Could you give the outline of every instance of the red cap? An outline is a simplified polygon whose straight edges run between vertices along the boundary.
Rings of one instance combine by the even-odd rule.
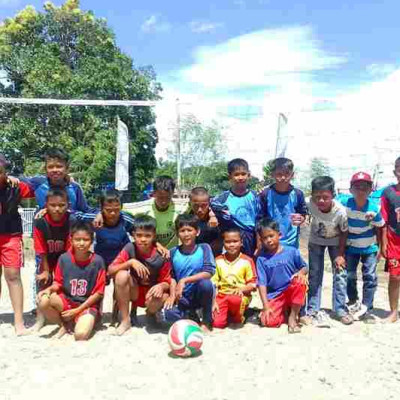
[[[372,184],[373,182],[371,177],[368,173],[362,172],[358,172],[352,176],[351,180],[351,184],[361,181],[367,182]]]

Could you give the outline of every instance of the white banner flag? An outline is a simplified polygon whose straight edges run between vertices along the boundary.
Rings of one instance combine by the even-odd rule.
[[[276,145],[275,158],[284,157],[285,157],[287,149],[288,143],[288,119],[284,114],[280,113],[278,116],[278,125],[277,132]]]
[[[115,186],[116,189],[121,191],[128,190],[129,182],[129,135],[127,126],[118,118],[117,146],[116,159]]]

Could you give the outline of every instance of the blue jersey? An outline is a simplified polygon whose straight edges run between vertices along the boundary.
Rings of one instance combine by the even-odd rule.
[[[97,210],[88,206],[87,202],[83,193],[82,189],[78,183],[74,182],[70,182],[65,188],[68,194],[69,206],[69,210],[72,212],[78,211],[85,212],[94,212]],[[22,181],[26,183],[31,187],[34,192],[37,203],[40,209],[45,208],[47,194],[51,186],[49,181],[46,176],[36,176],[32,178],[21,178]]]
[[[352,254],[369,254],[377,252],[378,248],[376,236],[376,228],[382,228],[385,224],[385,223],[380,212],[380,205],[368,199],[366,203],[362,209],[358,209],[353,197],[347,199],[343,199],[342,203],[346,210],[348,221],[348,229],[347,246],[346,251]]]
[[[211,248],[208,244],[203,243],[196,246],[193,252],[189,253],[185,253],[181,246],[174,247],[171,251],[172,275],[177,282],[183,278],[203,272],[208,272],[212,277],[215,273],[215,260]],[[190,296],[194,284],[186,284],[184,290],[185,297]]]
[[[240,196],[235,194],[230,190],[224,192],[220,195],[212,199],[210,204],[213,211],[216,215],[220,223],[222,230],[232,227],[237,227],[241,230],[250,232],[254,232],[257,218],[258,218],[261,210],[260,203],[257,194],[253,191],[250,190],[243,195]]]
[[[308,212],[303,192],[299,189],[290,186],[289,190],[283,193],[276,191],[274,184],[260,192],[259,198],[261,205],[261,213],[262,217],[267,217],[279,223],[282,244],[299,248],[299,241],[300,227],[292,225],[291,220],[291,214],[297,213],[305,216]]]
[[[267,299],[274,299],[287,289],[290,284],[292,276],[301,269],[307,266],[306,262],[302,258],[298,249],[288,246],[283,246],[283,250],[279,253],[275,254],[268,254],[263,249],[257,260],[257,268],[258,286],[265,286],[267,289]]]

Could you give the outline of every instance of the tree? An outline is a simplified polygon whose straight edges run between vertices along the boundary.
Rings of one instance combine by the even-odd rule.
[[[322,176],[330,175],[330,169],[328,159],[315,157],[311,159],[310,164],[310,176],[311,180],[315,178],[315,177]]]
[[[267,186],[271,185],[274,181],[273,176],[272,178],[271,161],[268,162],[268,163],[263,166],[263,173],[264,185]]]
[[[81,11],[78,0],[68,0],[59,8],[50,2],[45,3],[43,13],[39,13],[30,5],[12,18],[6,19],[0,27],[0,70],[4,70],[11,85],[0,84],[0,95],[14,97],[72,98],[119,100],[158,100],[161,89],[151,68],[142,69],[134,67],[132,59],[120,51],[116,44],[113,32],[108,28],[105,20],[96,18],[91,11]],[[0,149],[15,161],[16,166],[30,173],[37,173],[38,161],[48,147],[60,146],[69,151],[72,160],[71,169],[75,178],[88,190],[105,181],[114,179],[117,115],[128,127],[131,141],[130,146],[131,160],[130,164],[131,186],[138,192],[153,174],[156,167],[154,151],[157,140],[157,133],[154,127],[155,117],[150,107],[107,107],[32,105],[0,105],[0,131],[2,139]]]

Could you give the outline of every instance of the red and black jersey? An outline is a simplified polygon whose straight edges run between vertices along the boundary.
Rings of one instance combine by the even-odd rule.
[[[33,236],[36,255],[47,255],[48,264],[51,269],[54,269],[57,263],[59,256],[68,250],[70,246],[70,228],[74,220],[68,211],[60,222],[53,221],[48,213],[42,218],[34,220]]]
[[[93,253],[89,259],[84,263],[78,263],[75,258],[72,252],[68,251],[60,256],[55,271],[54,282],[59,285],[66,298],[70,299],[71,301],[82,304],[92,295],[96,293],[104,295],[106,272],[104,260],[99,256]]]
[[[18,209],[21,199],[34,197],[34,194],[32,190],[27,184],[20,182],[18,187],[12,187],[8,184],[2,189],[0,189],[0,235],[18,235],[22,234],[22,221]]]
[[[121,264],[131,259],[136,259],[147,267],[150,273],[148,278],[142,280],[133,269],[130,270],[131,274],[140,285],[149,286],[154,286],[155,284],[165,282],[170,284],[171,280],[171,265],[169,261],[164,259],[157,251],[154,246],[149,254],[142,254],[133,243],[128,243],[119,254],[113,262],[112,265]]]

